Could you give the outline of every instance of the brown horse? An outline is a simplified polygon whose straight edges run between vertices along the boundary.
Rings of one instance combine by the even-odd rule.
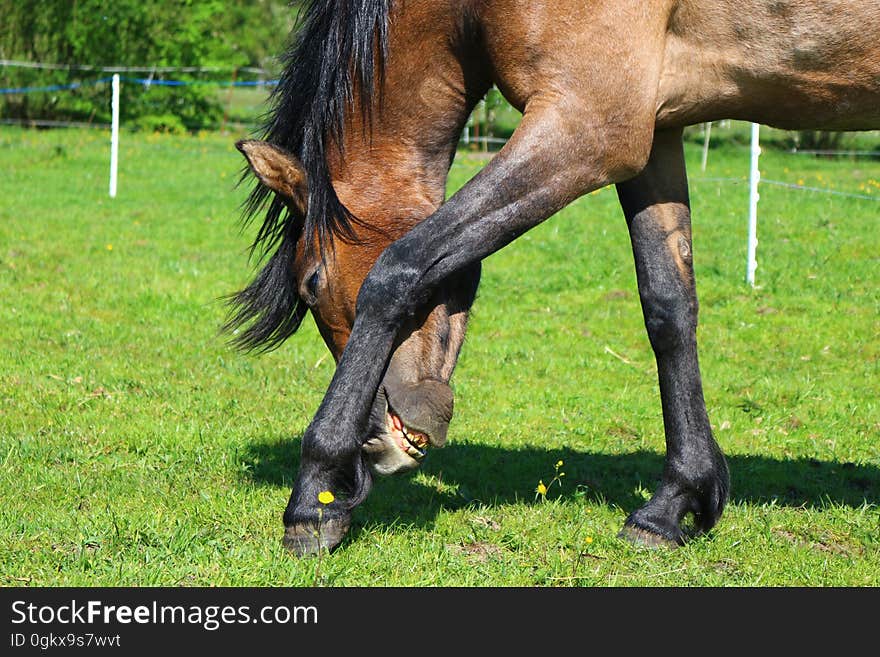
[[[666,460],[661,483],[649,502],[629,515],[621,535],[647,545],[683,543],[682,518],[692,513],[696,531],[707,531],[718,521],[728,497],[728,468],[709,426],[697,357],[697,300],[693,273],[688,189],[681,138],[684,126],[728,117],[787,128],[854,130],[880,128],[880,1],[810,0],[367,0],[357,3],[312,1],[290,49],[263,140],[238,144],[261,183],[250,196],[250,215],[267,208],[255,245],[270,257],[253,283],[235,297],[230,327],[243,327],[237,342],[245,348],[273,348],[292,334],[309,308],[338,364],[331,384],[302,441],[301,466],[284,516],[286,544],[299,555],[337,546],[346,533],[353,508],[368,495],[372,471],[391,473],[418,466],[427,445],[442,446],[453,409],[449,382],[465,332],[467,313],[475,294],[481,260],[585,193],[615,183],[630,233],[645,324],[657,363],[666,440]],[[494,83],[524,117],[511,139],[480,173],[444,203],[445,182],[461,130],[474,105]],[[317,494],[330,490],[335,502],[321,506]]]

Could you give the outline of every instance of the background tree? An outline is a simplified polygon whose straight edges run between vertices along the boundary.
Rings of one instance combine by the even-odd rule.
[[[280,0],[73,0],[0,0],[0,59],[53,63],[71,67],[58,70],[0,67],[0,87],[9,88],[84,83],[79,89],[45,93],[0,95],[1,117],[109,121],[108,89],[93,82],[108,75],[99,71],[77,70],[71,65],[181,67],[185,66],[224,67],[224,72],[134,74],[130,77],[183,80],[198,83],[254,78],[254,74],[236,73],[237,69],[248,67],[266,69],[270,76],[277,72],[276,56],[282,51],[295,19],[297,9]],[[191,129],[213,125],[223,116],[217,85],[202,84],[171,88],[126,82],[123,86],[122,117],[124,121],[164,118]]]

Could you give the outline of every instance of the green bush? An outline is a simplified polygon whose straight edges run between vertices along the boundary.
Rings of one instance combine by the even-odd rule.
[[[187,128],[178,116],[168,113],[160,115],[146,115],[136,118],[132,123],[132,127],[139,131],[164,133],[181,135],[187,133]]]

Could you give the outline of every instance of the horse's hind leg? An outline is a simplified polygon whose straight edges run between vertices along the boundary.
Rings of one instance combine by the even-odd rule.
[[[701,532],[711,529],[720,517],[728,496],[729,478],[726,462],[712,434],[705,406],[697,355],[696,331],[698,306],[692,265],[690,215],[687,184],[680,130],[657,133],[648,165],[637,177],[616,186],[629,228],[635,261],[639,292],[647,330],[657,363],[666,441],[666,459],[661,484],[649,502],[629,516],[620,535],[636,542],[649,545],[680,544],[684,539],[680,521],[689,513],[693,513],[696,529]]]

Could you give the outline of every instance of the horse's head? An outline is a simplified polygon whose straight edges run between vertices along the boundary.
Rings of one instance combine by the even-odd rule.
[[[421,311],[411,317],[400,334],[374,402],[368,426],[363,429],[363,450],[373,470],[379,474],[392,474],[416,468],[422,461],[429,446],[440,447],[444,445],[453,411],[453,394],[449,383],[465,334],[468,310],[475,296],[480,271],[476,269],[436,291]],[[355,239],[335,239],[322,251],[320,241],[297,238],[285,263],[286,286],[296,297],[287,308],[288,313],[301,313],[289,333],[296,328],[306,306],[311,313],[325,343],[338,362],[354,325],[357,294],[368,272],[385,248],[409,229],[413,222],[409,217],[377,216],[374,204],[365,204],[360,197],[370,192],[349,188],[344,182],[337,185],[338,197],[360,220],[352,225]],[[306,172],[296,157],[282,149],[263,141],[247,140],[237,144],[257,178],[285,204],[292,217],[305,217],[309,198]],[[235,300],[241,305],[255,305],[254,296],[246,297],[247,289]],[[252,319],[259,313],[250,311],[245,317]]]

